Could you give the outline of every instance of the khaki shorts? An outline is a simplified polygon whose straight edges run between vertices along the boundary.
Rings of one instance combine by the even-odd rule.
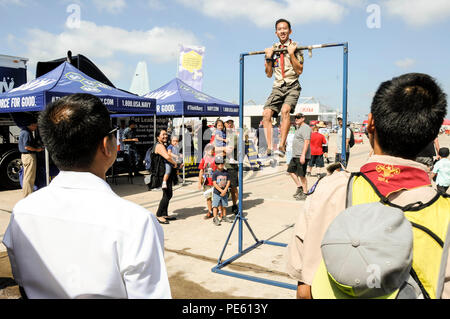
[[[291,107],[290,114],[294,113],[296,105],[300,95],[301,87],[298,81],[296,81],[290,86],[284,85],[281,87],[273,87],[272,91],[265,104],[264,109],[270,109],[274,112],[273,117],[277,117],[280,112],[282,108],[283,104],[287,104]]]
[[[211,189],[212,187],[213,189],[213,186],[207,185],[203,185],[203,192],[205,192]],[[206,199],[211,199],[212,201],[212,196],[213,192],[209,192],[207,196],[206,197],[205,195]]]

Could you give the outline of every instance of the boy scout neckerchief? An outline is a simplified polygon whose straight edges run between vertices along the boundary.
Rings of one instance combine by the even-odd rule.
[[[430,186],[431,182],[427,173],[420,169],[412,167],[372,162],[361,167],[360,172],[364,174],[376,187],[383,196],[387,197],[393,193],[403,190],[409,190],[420,187],[426,186]]]

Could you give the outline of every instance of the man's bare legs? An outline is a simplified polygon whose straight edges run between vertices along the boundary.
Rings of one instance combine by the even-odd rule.
[[[274,111],[270,109],[264,109],[263,114],[263,118],[262,120],[264,128],[264,132],[267,145],[267,153],[269,156],[272,150],[272,137],[273,133],[272,122],[272,118]]]
[[[279,149],[284,152],[286,151],[286,142],[289,131],[290,130],[291,122],[290,116],[291,106],[287,104],[283,104],[281,111],[281,118],[282,116],[281,123],[281,135],[280,140]]]

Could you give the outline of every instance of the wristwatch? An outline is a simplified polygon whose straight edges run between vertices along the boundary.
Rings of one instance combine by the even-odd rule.
[[[266,58],[265,61],[269,63],[272,63],[273,61],[273,59],[271,58]]]

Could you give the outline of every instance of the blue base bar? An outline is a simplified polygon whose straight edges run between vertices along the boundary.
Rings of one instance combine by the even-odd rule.
[[[275,245],[273,246],[287,247],[287,244],[283,243],[274,242],[270,241],[263,241],[264,244]]]
[[[247,280],[293,290],[297,290],[297,286],[281,282],[241,274],[222,270],[222,268],[256,248],[263,244],[272,245],[282,247],[287,247],[287,244],[265,240],[261,241],[257,239],[246,219],[243,218],[243,209],[242,205],[243,199],[243,182],[239,187],[238,201],[239,199],[238,212],[238,217],[234,222],[218,261],[218,265],[212,268],[212,272]],[[243,181],[243,171],[244,147],[243,129],[244,107],[244,58],[249,55],[256,54],[264,54],[264,50],[260,52],[246,53],[241,53],[239,61],[240,62],[239,87],[239,116],[240,124],[239,131],[240,133],[238,150],[239,164],[239,180]],[[344,50],[343,73],[343,124],[342,145],[343,143],[342,159],[346,162],[345,144],[346,138],[347,108],[348,60],[348,43],[327,44],[313,47],[305,47],[305,49],[328,47],[342,46]],[[239,234],[238,243],[238,254],[237,254],[223,262],[221,260],[237,221]],[[243,220],[257,243],[244,250],[242,249],[243,241]]]
[[[221,268],[217,266],[213,268],[212,267],[212,272],[237,278],[251,281],[264,284],[270,285],[293,290],[297,290],[297,286],[292,284],[282,283],[284,282],[275,281],[257,277],[246,275],[241,274],[220,269]]]

